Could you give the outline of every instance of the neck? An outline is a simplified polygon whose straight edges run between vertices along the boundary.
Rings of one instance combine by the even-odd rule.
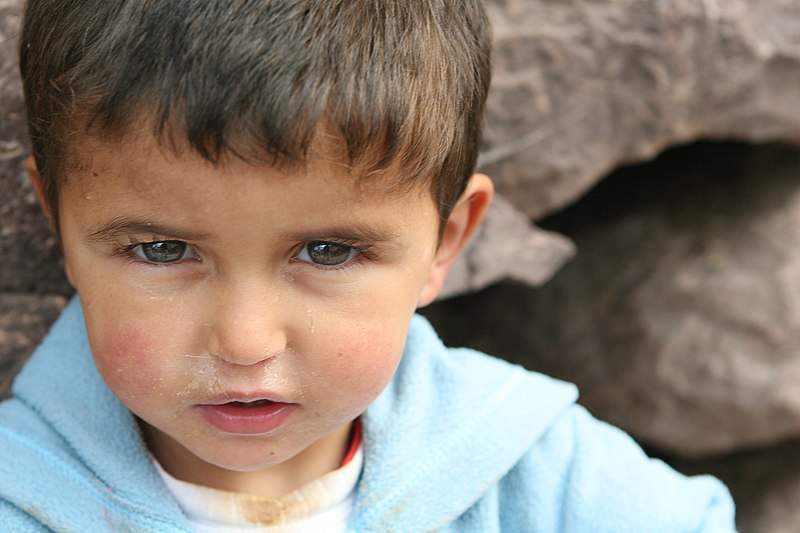
[[[334,430],[305,448],[297,454],[281,462],[253,470],[239,471],[228,469],[205,461],[192,453],[175,440],[140,420],[139,422],[149,449],[164,470],[177,479],[195,484],[229,492],[246,493],[268,498],[279,498],[340,467],[347,451],[351,432],[352,422]]]

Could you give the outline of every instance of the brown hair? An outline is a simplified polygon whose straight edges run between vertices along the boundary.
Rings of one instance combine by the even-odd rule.
[[[276,165],[303,163],[320,125],[340,139],[349,164],[372,174],[394,167],[408,183],[427,180],[445,220],[475,167],[484,102],[490,81],[490,40],[488,24],[481,0],[152,0],[29,0],[25,10],[19,56],[33,150],[57,228],[58,188],[73,135],[119,136],[147,122],[162,141],[184,140],[193,151],[214,164],[229,155]]]

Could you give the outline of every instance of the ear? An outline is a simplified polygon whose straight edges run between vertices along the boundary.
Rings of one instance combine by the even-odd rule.
[[[474,232],[482,221],[487,211],[494,193],[494,187],[489,177],[483,174],[476,174],[471,177],[465,190],[459,198],[448,219],[445,223],[440,242],[427,280],[421,292],[417,307],[422,307],[432,302],[440,292],[448,272]]]
[[[38,170],[35,160],[33,156],[29,156],[25,161],[24,165],[30,181],[37,198],[39,204],[47,218],[52,222],[52,214],[44,192],[44,188],[41,176]]]
[[[29,156],[25,161],[24,165],[30,181],[37,198],[39,204],[42,210],[52,225],[53,222],[51,209],[44,192],[44,187],[42,179],[33,156]],[[69,264],[65,262],[65,274],[70,284],[74,287],[74,283]],[[53,227],[53,231],[57,233],[57,228]]]

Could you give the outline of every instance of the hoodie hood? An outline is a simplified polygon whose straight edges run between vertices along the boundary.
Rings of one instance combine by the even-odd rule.
[[[187,531],[174,528],[174,517],[182,514],[158,476],[133,416],[108,389],[95,367],[90,350],[79,300],[76,296],[70,302],[47,336],[17,377],[12,388],[13,399],[0,404],[0,438],[8,442],[10,456],[15,458],[14,462],[0,461],[0,480],[24,479],[25,483],[1,483],[0,496],[24,509],[36,508],[35,517],[53,530],[105,531],[128,525],[122,532],[137,526],[149,531],[156,523],[166,531]],[[83,494],[80,499],[73,497],[53,497],[54,489],[63,494]]]
[[[532,446],[577,399],[577,390],[573,385],[555,380],[469,349],[449,349],[444,346],[431,326],[424,318],[416,315],[412,321],[402,362],[394,379],[364,415],[365,464],[356,505],[358,512],[353,523],[353,531],[398,531],[437,530],[445,527],[470,508],[505,476]]]

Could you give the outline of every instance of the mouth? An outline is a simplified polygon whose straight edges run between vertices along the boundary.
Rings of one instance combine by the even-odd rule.
[[[198,406],[203,417],[212,427],[224,433],[240,435],[255,435],[271,433],[285,424],[298,405],[293,403],[287,403],[263,398],[252,400],[237,400],[220,403],[211,403]]]
[[[279,403],[266,399],[259,399],[261,400],[245,401],[234,401],[228,402],[220,405],[228,405],[236,407],[249,408],[256,408],[265,406],[274,403]]]

